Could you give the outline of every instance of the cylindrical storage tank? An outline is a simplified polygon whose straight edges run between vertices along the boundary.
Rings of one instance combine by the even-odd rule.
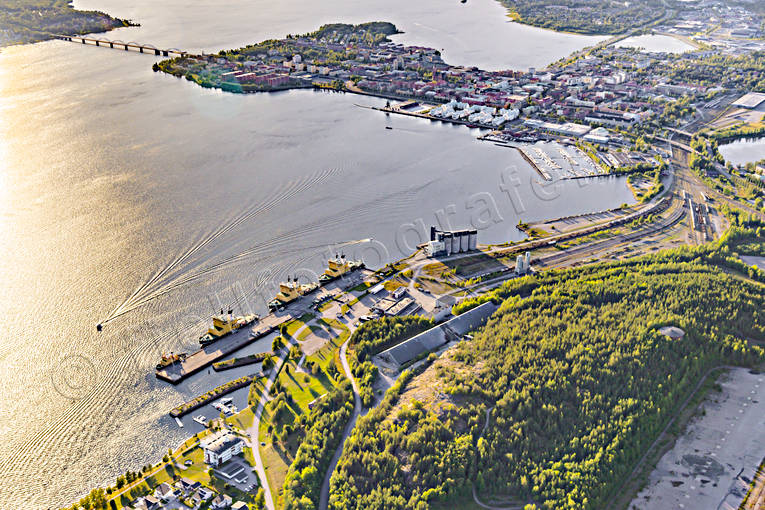
[[[475,231],[471,231],[469,235],[469,249],[472,250],[476,250],[477,248],[477,232]]]
[[[469,251],[469,234],[466,232],[461,232],[459,236],[460,242],[460,250],[461,252],[465,252]]]
[[[524,266],[527,270],[530,266],[531,253],[527,251],[525,254]]]
[[[459,253],[460,251],[460,245],[459,236],[452,234],[451,245],[452,243],[452,253]]]
[[[515,270],[516,274],[521,274],[525,271],[524,270],[523,266],[524,262],[523,256],[519,254],[516,259],[516,266]]]
[[[443,237],[443,241],[446,253],[447,256],[452,254],[452,244],[451,235],[449,234],[444,234]]]

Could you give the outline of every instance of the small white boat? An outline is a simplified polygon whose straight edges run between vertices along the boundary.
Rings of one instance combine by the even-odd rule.
[[[207,425],[207,421],[205,416],[203,415],[198,415],[193,417],[193,421],[194,421],[198,423],[203,426],[205,426]]]

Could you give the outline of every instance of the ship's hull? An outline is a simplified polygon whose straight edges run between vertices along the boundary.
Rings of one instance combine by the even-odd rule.
[[[363,263],[355,267],[351,268],[346,272],[340,275],[334,276],[327,275],[326,273],[322,274],[319,278],[319,282],[320,286],[324,286],[345,276],[349,275],[354,272],[364,267]]]
[[[210,338],[200,337],[199,342],[202,347],[209,345],[238,331],[246,327],[260,319],[256,316],[254,319],[248,320],[244,322],[236,329],[232,331],[228,332],[216,337]]]

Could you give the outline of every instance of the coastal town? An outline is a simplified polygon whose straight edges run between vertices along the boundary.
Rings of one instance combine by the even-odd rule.
[[[512,227],[526,236],[520,241],[489,244],[480,240],[480,229],[432,225],[406,257],[372,269],[340,252],[328,255],[327,267],[315,282],[288,275],[266,302],[263,316],[250,309],[220,309],[191,352],[163,352],[153,374],[165,387],[231,373],[225,382],[180,398],[167,412],[169,425],[189,432],[189,438],[166,453],[159,462],[119,476],[113,485],[92,490],[74,509],[215,510],[343,508],[330,494],[331,481],[359,418],[390,412],[410,377],[421,376],[445,354],[469,344],[494,314],[532,296],[546,275],[600,263],[616,265],[690,246],[700,252],[715,243],[729,258],[714,252],[708,258],[726,260],[726,270],[754,280],[762,278],[754,248],[729,236],[730,228],[761,221],[765,214],[765,165],[735,165],[723,160],[718,143],[765,134],[765,73],[762,16],[739,5],[729,8],[719,0],[697,0],[693,9],[662,10],[645,34],[621,34],[542,68],[491,71],[448,64],[437,49],[397,43],[398,28],[387,22],[324,25],[317,31],[212,54],[187,54],[154,63],[154,70],[231,93],[263,93],[299,89],[345,92],[377,98],[374,105],[357,105],[380,114],[463,125],[481,141],[517,151],[535,172],[536,183],[625,175],[636,202],[611,209],[518,223]],[[414,405],[387,421],[402,431],[423,405],[450,407],[457,399],[425,381],[410,390]],[[630,37],[665,37],[688,46],[684,51],[653,51],[631,45]],[[482,450],[492,408],[482,408],[470,419],[472,450]],[[662,341],[680,343],[687,333],[673,323],[656,329]],[[478,497],[486,488],[471,482],[472,490],[458,496],[487,509]],[[748,447],[746,433],[733,433],[728,448],[739,453]],[[567,7],[555,10],[561,21],[583,16]],[[639,479],[631,473],[625,482],[635,484],[619,498],[636,496]],[[759,408],[742,406],[738,413],[749,419]],[[738,485],[745,479],[734,473],[724,482]],[[749,248],[755,261],[732,250]],[[757,465],[741,469],[753,479]],[[743,71],[721,75],[721,68]]]
[[[214,55],[188,55],[156,63],[155,68],[196,82],[205,87],[217,87],[230,92],[261,92],[300,88],[331,89],[386,98],[388,102],[383,111],[490,130],[480,138],[516,147],[545,180],[651,170],[658,168],[669,152],[645,140],[669,138],[682,119],[712,117],[738,105],[733,102],[762,80],[763,70],[748,64],[748,55],[761,49],[759,40],[749,38],[758,31],[760,17],[739,8],[720,11],[718,2],[711,1],[700,11],[686,11],[681,21],[662,28],[656,37],[677,37],[691,42],[686,52],[648,52],[623,45],[623,39],[540,69],[493,71],[448,65],[437,49],[403,45],[390,39],[398,30],[391,24],[378,22],[359,25],[327,25],[310,34],[269,41]],[[719,65],[747,67],[747,82],[718,80]],[[558,141],[571,147],[562,151],[558,145],[527,151],[512,142]],[[760,112],[759,104],[749,108]]]

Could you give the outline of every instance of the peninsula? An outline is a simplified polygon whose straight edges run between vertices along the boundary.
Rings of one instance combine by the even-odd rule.
[[[765,72],[759,40],[732,37],[728,25],[758,34],[761,18],[733,9],[722,22],[705,31],[699,42],[722,50],[651,53],[604,43],[542,69],[491,71],[448,65],[436,49],[401,45],[389,38],[399,30],[388,22],[325,25],[315,32],[208,55],[186,55],[156,63],[154,69],[209,87],[241,94],[301,88],[329,89],[388,99],[381,112],[482,128],[481,140],[518,149],[545,181],[626,172],[639,205],[517,224],[530,239],[498,245],[477,244],[478,231],[430,229],[430,238],[405,258],[376,269],[345,270],[345,257],[335,256],[319,285],[280,284],[279,303],[267,318],[272,349],[220,362],[216,367],[262,365],[169,411],[180,427],[194,427],[194,436],[153,464],[118,477],[114,485],[94,490],[70,509],[167,508],[305,509],[414,508],[622,509],[649,501],[637,496],[647,476],[686,427],[707,414],[703,399],[711,395],[710,415],[723,404],[737,408],[732,420],[718,421],[694,436],[705,444],[672,469],[708,470],[718,453],[742,460],[752,452],[740,472],[719,470],[704,491],[688,492],[669,479],[663,493],[705,509],[708,494],[743,480],[762,491],[763,481],[755,476],[765,446],[748,442],[761,407],[760,372],[765,368],[763,248],[765,244],[765,173],[756,163],[738,168],[724,161],[717,143],[764,132]],[[716,9],[708,7],[681,21],[688,31],[706,26]],[[746,384],[747,403],[728,388],[744,384],[715,383],[723,370]],[[217,343],[206,362],[236,354]],[[237,407],[226,394],[242,387]],[[711,446],[726,434],[725,449]],[[262,321],[248,339],[264,333]]]
[[[135,26],[132,22],[111,17],[103,12],[95,11],[83,11],[74,9],[69,0],[0,0],[0,47],[10,45],[32,43],[52,39],[59,35],[73,35],[107,31],[118,27]]]
[[[509,11],[509,15],[513,20],[530,25],[559,31],[593,35],[615,35],[639,28],[664,16],[669,2],[658,0],[644,0],[640,2],[620,2],[609,0],[499,0]]]

